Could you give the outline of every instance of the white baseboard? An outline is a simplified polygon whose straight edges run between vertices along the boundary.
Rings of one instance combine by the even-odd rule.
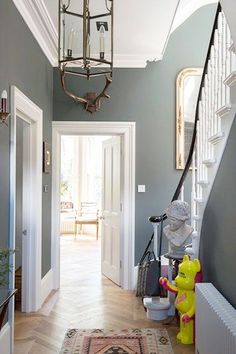
[[[51,268],[49,271],[44,277],[41,281],[41,306],[45,300],[51,292],[53,289],[53,272]]]
[[[134,285],[133,289],[136,290],[137,283],[138,273],[138,266],[135,266],[134,269],[134,283],[133,281]]]
[[[0,353],[3,354],[10,354],[11,352],[11,332],[9,323],[6,323],[2,329],[0,333]]]

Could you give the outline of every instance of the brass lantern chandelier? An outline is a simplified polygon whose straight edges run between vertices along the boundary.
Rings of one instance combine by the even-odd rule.
[[[113,61],[113,0],[63,0],[59,0],[59,34],[58,57],[58,64],[60,72],[62,86],[65,93],[77,102],[82,103],[87,111],[91,113],[98,111],[100,107],[100,102],[102,98],[110,98],[106,91],[112,81]],[[99,92],[89,92],[83,97],[71,91],[68,79],[73,77],[84,78],[88,80],[99,77],[104,77],[105,82]],[[93,13],[91,4],[93,2]]]

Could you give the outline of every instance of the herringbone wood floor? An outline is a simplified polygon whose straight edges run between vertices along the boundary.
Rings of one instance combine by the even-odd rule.
[[[132,292],[123,290],[107,279],[101,276],[100,269],[100,244],[95,239],[95,237],[79,237],[75,242],[71,236],[63,236],[61,239],[61,287],[60,291],[52,293],[44,304],[43,308],[39,312],[28,315],[16,311],[15,324],[15,349],[14,354],[52,354],[59,353],[65,332],[67,328],[136,328],[165,326],[169,333],[175,354],[187,354],[194,353],[194,346],[184,346],[177,342],[175,337],[178,330],[176,322],[172,321],[169,325],[161,324],[154,321],[147,320],[141,301],[136,298]]]

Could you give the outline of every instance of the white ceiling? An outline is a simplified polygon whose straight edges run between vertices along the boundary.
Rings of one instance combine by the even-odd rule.
[[[163,51],[177,7],[179,0],[127,0],[114,0],[114,57],[116,66],[145,66],[147,60],[158,60],[162,58]],[[58,0],[43,0],[56,29],[58,25]],[[98,1],[90,0],[90,8],[97,12],[98,5]],[[72,7],[74,2],[83,2],[80,0],[71,0]],[[103,4],[105,0],[99,0]]]
[[[145,67],[148,61],[161,60],[172,29],[178,26],[198,8],[208,3],[216,2],[213,0],[114,0],[114,65],[117,67]],[[57,30],[58,4],[58,0],[13,0],[18,9],[53,66],[57,66],[57,41],[58,35]],[[98,0],[90,0],[92,10],[97,7]],[[71,2],[81,3],[83,0],[71,0]],[[104,0],[99,0],[99,2],[104,2]]]

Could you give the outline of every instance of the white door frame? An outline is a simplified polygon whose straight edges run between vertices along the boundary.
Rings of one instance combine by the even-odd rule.
[[[121,276],[121,286],[125,289],[134,289],[134,256],[135,234],[135,122],[112,122],[60,121],[54,121],[52,124],[52,234],[52,266],[54,278],[54,289],[60,288],[60,197],[60,187],[61,137],[64,135],[120,135],[123,141],[123,220],[123,232],[121,236],[121,255],[122,259]]]
[[[28,128],[29,154],[29,170],[27,178],[28,182],[29,219],[27,223],[29,226],[28,234],[25,238],[23,254],[26,256],[22,263],[23,271],[25,275],[22,286],[24,290],[25,297],[23,300],[23,311],[28,312],[33,312],[38,310],[41,306],[41,268],[42,258],[41,254],[42,246],[42,137],[43,113],[41,109],[36,105],[18,89],[14,85],[11,88],[11,112],[10,143],[10,243],[10,248],[15,249],[15,234],[16,212],[16,121],[18,117],[25,121],[29,124]],[[14,289],[14,282],[15,262],[12,256],[13,269],[10,284]],[[14,318],[12,313],[12,320]]]

